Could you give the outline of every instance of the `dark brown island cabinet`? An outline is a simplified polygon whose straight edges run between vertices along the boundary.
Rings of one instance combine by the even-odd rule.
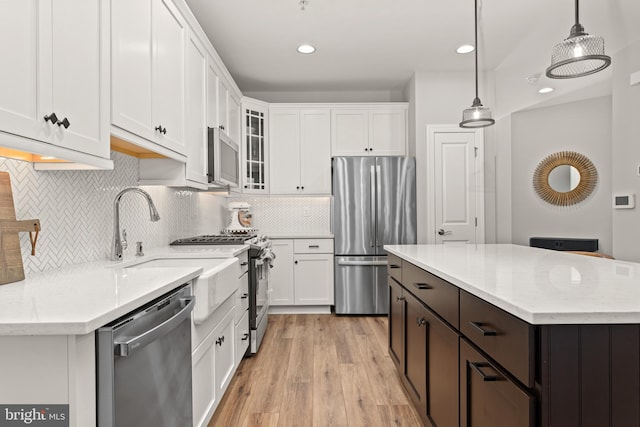
[[[390,253],[388,257],[389,313],[389,354],[396,366],[402,382],[427,427],[640,427],[640,326],[615,324],[599,325],[532,325],[432,274]]]

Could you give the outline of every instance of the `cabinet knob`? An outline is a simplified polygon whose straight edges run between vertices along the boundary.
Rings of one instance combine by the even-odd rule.
[[[420,326],[421,328],[421,326],[426,324],[427,323],[425,319],[423,318],[418,318],[417,317],[416,322],[419,328]]]
[[[55,113],[56,112],[53,112],[49,115],[44,116],[44,118],[45,122],[49,121],[53,124],[56,124],[58,121],[58,119]]]
[[[300,190],[300,186],[296,186],[296,189],[299,190]]]
[[[248,187],[248,185],[244,185],[244,188],[247,189]]]
[[[370,150],[367,148],[364,149],[366,153],[367,152]]]
[[[294,264],[298,264],[298,261],[296,260],[295,259]]]
[[[65,129],[69,128],[70,124],[70,123],[66,117],[61,121],[57,121],[56,125],[57,124],[59,126],[64,126]]]
[[[304,190],[304,186],[301,186],[300,189],[303,190]]]

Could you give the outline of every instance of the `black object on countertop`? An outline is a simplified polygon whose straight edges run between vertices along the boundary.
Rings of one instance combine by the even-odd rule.
[[[598,239],[567,238],[537,237],[530,237],[529,246],[534,247],[548,249],[563,251],[577,251],[594,252],[598,250]]]

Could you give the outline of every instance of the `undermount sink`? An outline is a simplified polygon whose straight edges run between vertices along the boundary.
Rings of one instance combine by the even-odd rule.
[[[203,273],[194,280],[193,293],[196,298],[196,302],[193,312],[193,321],[197,324],[204,322],[215,309],[239,288],[241,269],[237,258],[209,259],[194,259],[164,258],[155,259],[132,265],[124,268],[129,270],[136,269],[183,267],[203,267]]]

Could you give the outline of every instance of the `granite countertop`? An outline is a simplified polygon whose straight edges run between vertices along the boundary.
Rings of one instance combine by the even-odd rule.
[[[0,286],[0,335],[79,335],[88,333],[201,275],[204,268],[195,266],[171,266],[156,268],[126,268],[131,266],[156,259],[172,258],[205,259],[234,257],[249,249],[247,245],[208,247],[170,247],[148,251],[147,255],[116,262],[108,260],[75,265],[34,274],[22,281]]]
[[[640,324],[640,264],[509,244],[492,245],[384,245],[387,251],[435,275],[531,324]]]

